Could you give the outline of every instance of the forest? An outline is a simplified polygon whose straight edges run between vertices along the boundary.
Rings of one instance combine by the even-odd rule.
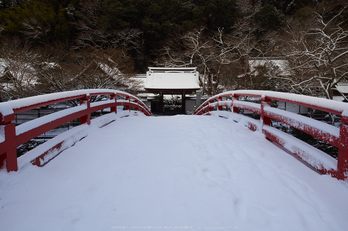
[[[0,101],[53,92],[87,88],[113,88],[135,93],[140,89],[137,83],[130,78],[136,74],[145,73],[148,66],[197,67],[200,73],[201,85],[205,94],[212,95],[226,90],[243,89],[261,89],[288,92],[333,98],[333,91],[337,84],[346,82],[348,77],[348,0],[0,0]],[[263,60],[265,64],[250,68],[250,60]],[[277,60],[283,65],[279,66],[267,60]]]

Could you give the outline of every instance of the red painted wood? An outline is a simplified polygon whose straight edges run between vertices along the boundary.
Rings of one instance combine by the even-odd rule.
[[[4,167],[6,158],[6,153],[0,153],[0,169]]]
[[[4,148],[2,152],[5,153],[6,165],[7,170],[8,172],[12,171],[16,171],[18,170],[17,159],[17,154],[15,142],[16,135],[15,132],[15,124],[13,123],[9,124],[7,124],[4,129],[5,137]]]
[[[54,104],[64,102],[71,100],[79,99],[85,96],[83,95],[75,95],[77,96],[65,97],[53,100],[42,102],[30,105],[24,106],[25,107],[15,108],[13,110],[15,115],[16,114],[22,112],[23,112],[37,108],[42,107],[43,107]]]
[[[31,161],[32,164],[37,166],[40,167],[42,166],[41,161],[43,161],[45,158],[45,156],[55,150],[60,150],[64,141],[63,141],[59,143],[54,146],[50,149],[34,159],[34,160]]]
[[[256,124],[249,122],[248,122],[248,128],[253,131],[255,131],[259,128],[258,127]]]
[[[263,125],[271,126],[271,119],[278,121],[293,127],[339,148],[337,170],[317,169],[323,173],[330,174],[339,179],[348,179],[348,117],[342,115],[344,108],[340,109],[334,109],[320,105],[315,105],[305,102],[301,102],[288,98],[284,98],[274,97],[267,95],[267,92],[259,91],[255,92],[255,91],[249,93],[245,91],[242,93],[230,92],[217,95],[212,97],[207,100],[195,110],[194,114],[199,115],[203,114],[206,111],[211,111],[213,107],[216,107],[223,98],[227,98],[231,99],[232,113],[239,113],[239,109],[242,109],[254,112],[259,114]],[[265,110],[266,107],[270,107],[272,99],[273,100],[281,101],[311,108],[334,114],[341,116],[341,122],[343,123],[340,128],[339,138],[333,135],[315,127],[292,118]],[[255,108],[250,103],[246,104],[239,100],[239,98],[244,96],[261,98],[261,111],[255,102]],[[263,132],[267,138],[282,146],[283,146],[281,139],[263,129]],[[257,130],[257,126],[254,126],[248,122],[248,127],[253,130]],[[295,151],[294,155],[300,156]],[[220,105],[217,110],[221,110]],[[217,99],[218,104],[215,103]],[[226,102],[222,103],[226,105]],[[208,112],[204,115],[208,115]]]
[[[266,125],[270,126],[271,124],[271,118],[266,115],[268,114],[265,114],[265,107],[271,107],[271,99],[265,96],[261,98],[261,115],[260,113],[261,121],[262,125]]]
[[[11,123],[14,119],[15,121],[15,114],[12,114],[4,116],[0,113],[0,125],[5,125]]]
[[[88,109],[77,112],[71,114],[57,119],[32,129],[24,133],[17,135],[16,140],[16,146],[18,146],[40,135],[57,127],[64,124],[86,115],[87,112],[88,114]]]
[[[261,114],[261,109],[255,106],[253,107],[249,105],[245,105],[241,104],[237,106],[233,106],[237,108],[235,109],[242,109],[246,110],[259,114]],[[236,102],[244,102],[242,101],[236,100],[235,102],[234,100],[234,105],[236,105]],[[233,112],[237,112],[237,110],[236,110]]]
[[[269,112],[264,112],[265,115],[269,118],[276,120],[293,127],[306,133],[310,135],[320,139],[328,143],[337,147],[339,146],[340,139],[337,137],[329,133],[323,131],[317,128],[315,128],[308,124],[306,124],[291,118],[283,116],[283,115],[276,114]]]
[[[299,105],[306,107],[315,109],[323,111],[334,114],[339,115],[344,111],[339,111],[328,108],[323,107],[318,105],[316,105],[305,103],[300,102],[288,99],[279,98],[275,97],[270,97],[272,100],[281,101],[294,104]]]
[[[337,177],[340,177],[342,179],[348,178],[348,125],[344,124],[341,124],[340,129],[340,138],[338,156],[338,164],[337,169],[339,174],[341,174]],[[343,119],[346,120],[346,118]]]

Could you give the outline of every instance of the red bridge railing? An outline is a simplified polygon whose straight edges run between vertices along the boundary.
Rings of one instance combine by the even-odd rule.
[[[134,110],[143,112],[145,115],[150,116],[151,112],[144,103],[134,96],[125,92],[113,90],[96,89],[92,90],[81,90],[43,95],[26,98],[0,103],[0,169],[6,164],[7,171],[18,171],[17,154],[16,148],[20,145],[34,138],[59,126],[79,118],[81,124],[91,124],[91,113],[109,108],[111,113],[117,113],[117,106],[124,106],[124,110]],[[58,112],[35,119],[17,126],[14,122],[16,114],[34,109],[68,101],[75,100],[75,102],[79,102],[79,106],[72,107]],[[105,100],[97,102],[91,102],[91,98],[98,96],[104,96]],[[33,164],[40,165],[39,159],[31,161]],[[40,156],[41,160],[44,157]]]
[[[322,173],[331,175],[339,179],[347,179],[348,175],[348,104],[341,102],[314,97],[294,94],[267,91],[245,90],[238,90],[219,94],[210,98],[197,108],[194,113],[196,115],[207,115],[215,113],[220,115],[224,114],[228,116],[232,116],[235,122],[244,121],[245,125],[253,130],[260,130],[264,134],[266,138],[285,148]],[[272,126],[272,120],[280,122],[304,132],[338,148],[338,158],[336,159],[300,140],[277,129]],[[338,127],[301,115],[270,106],[272,101],[289,103],[330,113],[340,116],[341,120],[340,126]],[[260,120],[251,119],[238,113],[243,109],[260,115]],[[244,100],[246,98],[250,98],[254,99],[252,102]]]

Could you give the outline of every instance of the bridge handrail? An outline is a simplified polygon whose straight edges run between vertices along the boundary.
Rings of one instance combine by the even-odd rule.
[[[0,169],[6,160],[7,171],[17,171],[18,168],[16,147],[38,136],[70,121],[80,118],[80,124],[91,124],[91,113],[108,108],[110,108],[110,113],[117,113],[117,106],[123,106],[127,110],[133,109],[144,113],[145,115],[150,116],[151,112],[141,100],[130,94],[122,91],[106,89],[89,89],[85,90],[81,90],[62,92],[36,96],[0,103]],[[16,114],[34,109],[68,101],[79,100],[80,105],[62,110],[48,115],[43,116],[17,126],[14,122]],[[110,97],[106,101],[91,102],[91,96],[103,96],[101,95]]]
[[[260,115],[260,122],[248,120],[247,126],[253,130],[259,128],[267,138],[286,148],[286,140],[281,131],[272,128],[271,119],[275,120],[293,127],[332,145],[338,148],[338,154],[337,165],[332,168],[319,164],[314,165],[304,158],[306,151],[300,148],[293,147],[290,151],[321,172],[325,174],[330,174],[339,179],[346,179],[348,176],[348,104],[346,103],[320,98],[296,94],[256,90],[237,90],[222,93],[211,97],[199,106],[194,112],[195,115],[210,114],[215,107],[217,111],[222,111],[224,106],[231,108],[232,114],[238,114],[240,109],[251,111]],[[342,123],[339,128],[333,126],[314,119],[276,108],[270,106],[272,100],[285,102],[315,109],[340,116]],[[241,97],[253,97],[259,99],[260,103],[249,102],[238,99]],[[298,144],[301,142],[298,139]]]

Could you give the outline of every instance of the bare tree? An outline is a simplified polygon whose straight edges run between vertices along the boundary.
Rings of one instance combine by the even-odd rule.
[[[11,39],[11,41],[7,40],[3,40],[0,47],[0,77],[1,87],[0,89],[2,97],[1,96],[2,100],[19,98],[26,97],[37,94],[35,87],[38,82],[36,68],[37,64],[41,57],[40,54],[35,53],[31,51],[29,45],[23,45],[19,40],[15,39]]]
[[[191,31],[168,42],[163,51],[163,55],[159,60],[158,65],[173,66],[197,66],[201,74],[201,84],[204,93],[209,95],[218,93],[225,90],[229,90],[241,88],[245,88],[252,85],[252,78],[250,78],[250,73],[248,61],[252,52],[260,54],[264,54],[257,47],[257,43],[248,23],[247,20],[241,20],[232,28],[232,32],[226,33],[224,28],[218,28],[214,34],[205,33],[205,29],[198,29]]]
[[[348,30],[342,26],[344,22],[341,17],[343,12],[347,9],[347,6],[332,16],[327,17],[328,9],[314,12],[312,16],[312,20],[308,20],[306,24],[302,23],[295,24],[288,27],[289,40],[289,49],[286,50],[285,53],[292,67],[292,70],[295,74],[293,78],[286,79],[293,90],[302,93],[316,94],[316,89],[321,89],[326,98],[333,99],[333,89],[337,83],[348,80]]]
[[[253,19],[258,12],[262,9],[261,1],[245,0],[237,0],[236,2],[244,17],[238,19],[232,28],[218,28],[215,33],[207,32],[204,28],[192,30],[184,35],[180,35],[169,41],[163,50],[163,55],[159,58],[158,65],[175,66],[197,66],[201,76],[201,84],[204,93],[213,94],[226,90],[234,90],[232,89],[263,87],[267,81],[265,76],[265,83],[259,83],[261,78],[255,79],[253,74],[250,71],[249,59],[252,57],[264,56],[272,54],[279,49],[279,45],[276,41],[278,37],[278,31],[268,31],[257,37],[259,27],[255,24]],[[266,73],[275,73],[270,70]]]
[[[243,88],[248,88],[253,86],[253,80],[251,77],[249,62],[250,57],[254,51],[258,55],[263,54],[263,52],[257,48],[257,41],[247,20],[241,19],[235,25],[231,33],[224,33],[223,28],[220,28],[213,37],[214,42],[217,49],[215,57],[218,65],[218,73],[220,84],[223,86],[224,90],[229,90]]]
[[[63,45],[53,48],[43,47],[34,49],[28,45],[23,45],[20,40],[13,39],[9,40],[3,40],[0,46],[0,86],[1,100],[5,100],[26,97],[34,95],[72,90],[94,88],[103,88],[124,90],[135,94],[139,89],[139,84],[130,77],[134,76],[134,64],[130,57],[124,55],[123,51],[119,49],[108,48],[103,50],[94,48],[85,49],[82,51],[70,51],[65,49]]]
[[[81,89],[96,88],[107,88],[124,90],[129,91],[136,91],[138,90],[136,85],[130,77],[134,75],[133,68],[133,62],[128,56],[124,57],[122,50],[110,48],[104,50],[100,50],[95,48],[89,48],[79,52],[71,51],[61,60],[56,60],[50,63],[43,63],[40,70],[40,89],[49,92]]]
[[[213,44],[211,39],[207,39],[204,35],[204,28],[200,29],[196,29],[183,35],[180,35],[176,38],[168,42],[167,46],[164,46],[163,53],[159,60],[158,65],[171,66],[181,67],[192,66],[197,66],[201,73],[200,80],[203,91],[210,95],[213,91],[213,77],[210,63],[214,61],[213,57],[214,53],[213,48],[214,50]]]

